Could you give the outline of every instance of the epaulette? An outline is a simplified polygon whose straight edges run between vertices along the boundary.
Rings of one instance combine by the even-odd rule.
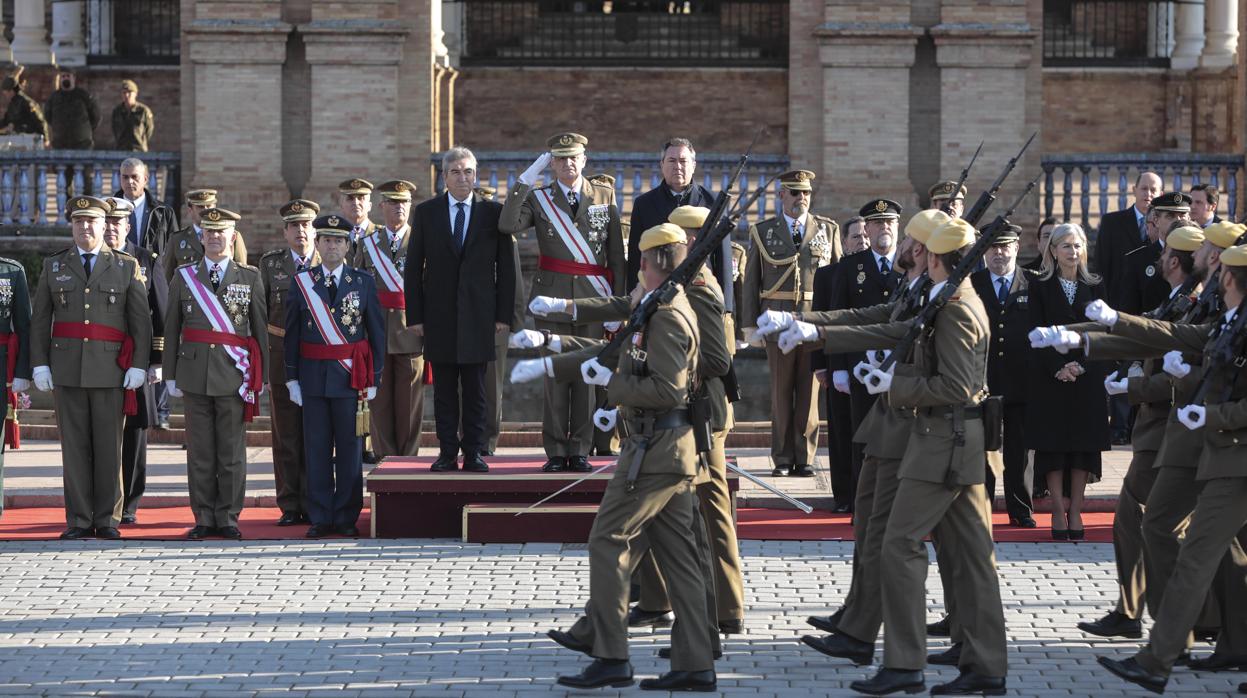
[[[261,255],[259,259],[262,259],[282,254],[286,250],[279,249],[275,249],[266,252]]]
[[[15,260],[5,257],[0,257],[0,264],[10,264],[17,267],[21,267],[21,264]]]
[[[134,259],[138,258],[123,250],[119,249],[112,250],[113,254],[127,258]]]
[[[257,274],[261,271],[255,266],[250,265],[235,261],[232,262],[235,264],[241,269],[249,270]]]
[[[614,189],[615,183],[615,179],[613,176],[606,174],[597,174],[588,178],[588,181],[592,184],[606,188]]]
[[[747,249],[744,246],[737,242],[733,241],[731,244],[732,248],[742,253],[746,253]]]

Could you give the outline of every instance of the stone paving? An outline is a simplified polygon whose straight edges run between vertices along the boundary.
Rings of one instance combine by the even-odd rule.
[[[95,694],[172,696],[265,694],[510,696],[563,691],[552,682],[559,673],[573,673],[586,661],[543,638],[546,629],[570,625],[587,593],[587,557],[583,545],[470,545],[438,540],[362,540],[319,542],[164,543],[50,542],[0,543],[0,693],[27,695]],[[1108,608],[1115,593],[1109,544],[1003,544],[997,547],[1010,637],[1010,694],[1024,696],[1108,696],[1145,694],[1105,673],[1095,663],[1096,654],[1126,655],[1137,643],[1090,643],[1073,625]],[[743,549],[748,599],[748,634],[725,642],[726,657],[717,664],[720,693],[729,696],[849,695],[848,683],[873,672],[824,657],[798,644],[806,615],[826,612],[841,601],[849,581],[851,544],[835,542],[744,542]],[[1193,674],[1179,669],[1169,687],[1172,693],[1228,695],[1242,674]],[[644,631],[633,635],[633,660],[638,679],[665,670],[654,651],[665,644],[665,631]],[[938,577],[932,569],[929,586],[932,619],[943,604]],[[929,669],[928,685],[953,678],[955,669]],[[933,651],[947,645],[933,639]]]

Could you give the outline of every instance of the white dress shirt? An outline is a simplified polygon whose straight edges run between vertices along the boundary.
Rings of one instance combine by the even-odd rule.
[[[880,269],[880,259],[887,257],[889,271],[895,271],[895,266],[894,262],[895,254],[895,247],[890,255],[880,255],[871,247],[871,252],[874,258],[876,271]]]
[[[454,196],[447,192],[450,225],[451,225],[450,231],[453,237],[455,220],[458,211],[457,204],[463,203],[464,223],[464,240],[466,244],[466,236],[470,221],[473,199],[473,197],[470,193],[466,200],[461,201],[457,200]]]

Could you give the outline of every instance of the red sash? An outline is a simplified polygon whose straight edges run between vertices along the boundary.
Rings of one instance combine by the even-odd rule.
[[[248,352],[248,361],[251,368],[245,379],[247,389],[257,395],[264,385],[260,367],[260,345],[254,337],[245,337],[234,334],[202,329],[184,328],[182,332],[182,340],[186,342],[206,344],[217,344],[240,348]],[[258,400],[254,402],[244,402],[244,422],[251,422],[259,411]]]
[[[378,297],[380,306],[387,309],[405,309],[405,294],[401,291],[387,291],[378,289]]]
[[[4,434],[4,440],[8,447],[14,449],[20,449],[20,425],[16,417],[17,401],[16,393],[12,391],[11,386],[15,376],[15,368],[18,350],[18,335],[14,333],[6,333],[0,332],[0,343],[6,344],[7,348],[5,374],[5,378],[8,407],[6,411]]]
[[[604,276],[609,283],[613,284],[613,273],[607,268],[603,266],[553,258],[539,255],[538,266],[541,270],[564,274],[584,276]]]
[[[366,340],[361,340],[356,342],[338,345],[317,344],[306,342],[300,342],[300,356],[314,360],[353,361],[350,377],[350,387],[355,390],[362,391],[373,385],[373,359],[370,343]]]
[[[52,336],[56,338],[90,340],[110,342],[120,342],[122,346],[116,360],[118,366],[125,371],[133,367],[134,342],[132,337],[121,330],[106,325],[72,322],[53,322]],[[124,414],[130,416],[137,415],[137,398],[134,390],[126,390],[124,398]]]

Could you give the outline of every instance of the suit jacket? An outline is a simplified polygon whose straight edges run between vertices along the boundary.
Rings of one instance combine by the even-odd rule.
[[[765,220],[750,228],[750,241],[743,284],[741,313],[746,327],[755,327],[759,315],[765,310],[798,312],[810,310],[813,297],[813,280],[816,269],[838,262],[842,255],[838,225],[829,219],[809,213],[800,247],[795,245],[786,220],[781,216]]]
[[[1094,267],[1103,280],[1103,284],[1106,290],[1104,300],[1111,303],[1115,295],[1118,284],[1122,283],[1123,264],[1125,254],[1143,244],[1136,216],[1136,210],[1133,205],[1125,209],[1109,213],[1102,218],[1095,245]]]
[[[183,341],[183,329],[213,330],[212,325],[179,272],[170,284],[170,301],[165,322],[165,351],[164,379],[177,381],[180,390],[201,395],[217,397],[237,394],[244,378],[223,346]],[[267,378],[268,351],[266,341],[267,312],[263,287],[258,269],[231,260],[215,294],[234,325],[234,333],[242,337],[254,337],[259,341],[260,357],[250,356],[250,363],[261,371],[261,376]],[[198,280],[211,292],[211,286],[208,265],[202,261],[192,267]]]
[[[158,255],[164,254],[169,237],[178,230],[178,221],[175,211],[170,207],[161,203],[149,191],[144,189],[144,207],[143,220],[139,222],[139,228],[143,233],[141,237],[141,246]],[[123,192],[117,191],[113,196],[119,198],[124,196]]]
[[[204,248],[199,236],[192,225],[172,233],[168,238],[167,243],[162,253],[164,272],[167,280],[171,282],[177,268],[183,265],[197,263],[203,258]],[[248,259],[246,245],[241,231],[236,231],[231,256],[233,261],[245,265]]]
[[[385,318],[378,301],[373,277],[344,264],[335,304],[330,304],[328,291],[323,282],[324,268],[319,265],[305,272],[315,283],[315,292],[329,307],[332,317],[348,342],[368,341],[372,352],[374,385],[379,385],[386,355],[386,335]],[[303,357],[300,351],[300,343],[325,344],[299,288],[293,283],[288,295],[285,322],[284,364],[287,380],[298,380],[304,396],[356,399],[359,393],[351,387],[349,374],[337,360],[320,360]]]
[[[378,296],[378,304],[385,318],[386,332],[386,354],[421,354],[424,349],[424,338],[408,330],[405,308],[388,308],[380,306]],[[384,226],[378,226],[376,230],[370,237],[375,241],[380,252],[389,256],[394,263],[401,279],[406,279],[405,269],[408,259],[408,252],[412,237],[413,220],[409,220],[396,250],[391,247],[388,229]],[[374,283],[373,288],[375,294],[384,288],[381,282],[376,280],[374,266],[371,256],[363,239],[360,240],[352,264],[359,272],[373,277]]]
[[[410,218],[412,229],[405,271],[406,325],[423,325],[425,359],[437,363],[469,364],[486,363],[495,358],[495,323],[511,325],[514,306],[515,282],[513,256],[513,238],[497,230],[502,205],[474,194],[462,251],[456,249],[449,207],[449,194],[444,193],[418,205]]]
[[[138,262],[135,258],[102,245],[88,278],[75,246],[46,257],[36,291],[31,321],[31,366],[50,366],[55,385],[86,388],[121,388],[125,372],[116,364],[122,342],[90,341],[52,337],[52,327],[55,322],[88,322],[114,328],[130,336],[134,343],[132,367],[147,370],[152,342],[152,330],[147,290],[141,279]]]
[[[269,384],[284,384],[287,379],[285,371],[284,356],[285,319],[288,300],[292,293],[299,293],[292,285],[297,270],[291,249],[286,247],[268,252],[261,256],[259,266],[268,315],[267,332],[267,342],[269,354],[272,359],[270,363]],[[320,265],[319,253],[313,250],[308,261],[309,266]]]
[[[834,281],[834,276],[840,267],[840,262],[817,268],[813,278],[813,299],[811,305],[811,311],[818,312],[831,310],[831,294]],[[823,352],[816,352],[811,358],[811,367],[813,371],[824,370],[828,368],[828,362],[827,355]]]
[[[992,333],[988,365],[988,385],[991,395],[1002,396],[1006,403],[1022,403],[1026,401],[1027,365],[1030,353],[1028,334],[1032,328],[1029,307],[1029,286],[1034,277],[1025,268],[1017,267],[1004,305],[1000,303],[997,290],[993,285],[990,271],[985,269],[971,274],[971,281],[987,312]]]
[[[148,293],[148,303],[152,326],[152,343],[149,361],[152,366],[161,365],[164,345],[164,317],[167,310],[168,292],[168,284],[157,262],[157,255],[148,249],[127,242],[123,251],[134,256],[139,263],[140,274]],[[126,418],[126,428],[146,428],[154,426],[158,423],[154,384],[145,383],[143,389],[136,392],[138,403],[138,414]]]
[[[17,345],[13,378],[31,379],[30,346],[31,318],[31,300],[24,267],[15,260],[0,257],[0,332],[17,335]],[[7,342],[0,342],[0,371],[7,371],[9,359]]]
[[[687,188],[685,194],[677,199],[664,182],[656,187],[640,195],[634,200],[629,227],[626,282],[625,291],[629,293],[637,285],[641,253],[639,247],[641,236],[647,229],[668,221],[671,212],[680,205],[697,206],[711,208],[714,201],[714,195],[702,185],[692,184]],[[712,269],[719,269],[719,266],[713,255],[710,264]]]
[[[895,270],[895,265],[887,276],[881,273],[871,250],[867,249],[842,258],[840,265],[841,269],[833,275],[830,303],[830,310],[858,309],[890,302],[899,285],[903,282],[903,275]],[[828,355],[827,365],[830,370],[851,370],[854,365],[864,359],[864,354],[859,352]]]

